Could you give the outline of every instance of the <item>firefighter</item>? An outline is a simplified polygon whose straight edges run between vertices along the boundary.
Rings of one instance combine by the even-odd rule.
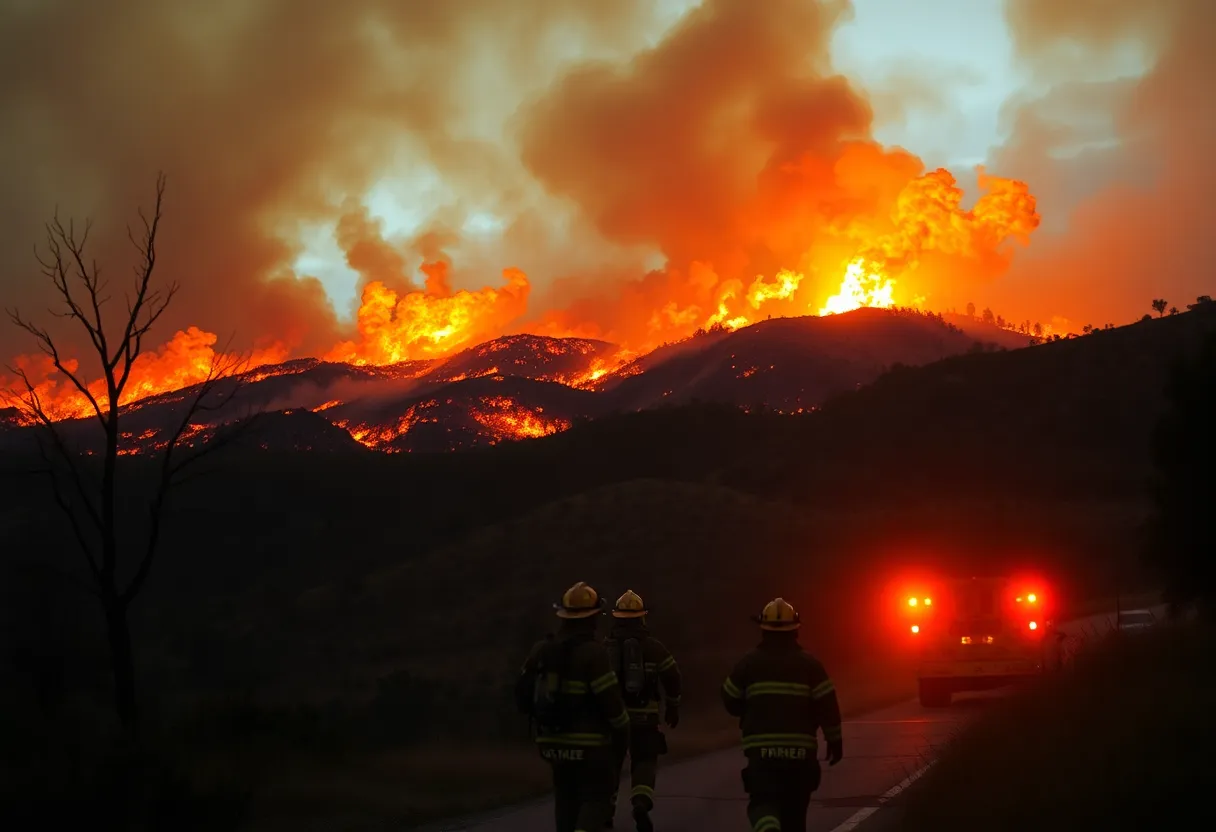
[[[540,755],[551,764],[557,832],[600,832],[610,819],[616,769],[615,749],[628,744],[629,721],[617,679],[603,645],[596,637],[596,627],[604,602],[593,588],[580,581],[568,589],[554,607],[561,622],[557,632],[536,644],[523,665],[515,690],[519,709],[531,718]]]
[[[816,753],[818,728],[822,728],[828,749],[827,760],[833,767],[844,757],[840,711],[834,685],[821,663],[802,649],[796,638],[801,619],[791,604],[778,597],[766,605],[760,615],[753,618],[763,631],[760,644],[741,659],[723,683],[722,694],[726,710],[741,721],[742,744],[747,762],[742,774],[744,788],[749,797],[747,812],[753,832],[806,832],[806,817],[812,793],[820,784],[820,768]]]
[[[650,816],[653,806],[659,756],[667,751],[666,739],[660,728],[660,705],[664,724],[673,729],[678,725],[681,687],[681,676],[674,657],[662,643],[651,635],[646,623],[647,610],[641,596],[628,589],[616,602],[611,614],[615,621],[605,644],[620,684],[630,721],[629,749],[632,812],[638,832],[652,832],[653,826]],[[625,753],[618,749],[617,780],[619,784]],[[612,802],[614,813],[618,795],[614,793]]]

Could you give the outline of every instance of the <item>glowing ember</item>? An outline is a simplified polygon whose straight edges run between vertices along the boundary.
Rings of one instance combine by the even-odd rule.
[[[389,445],[409,432],[415,425],[424,420],[418,416],[418,410],[438,404],[432,401],[425,404],[412,406],[402,415],[392,422],[386,425],[353,424],[346,420],[335,421],[335,425],[347,431],[357,442],[375,450],[390,451]]]
[[[492,442],[544,437],[568,429],[572,423],[565,419],[544,417],[542,407],[526,408],[508,396],[482,397],[479,406],[471,409],[471,416],[492,436]]]
[[[556,377],[554,380],[576,388],[593,389],[599,381],[609,375],[617,372],[621,367],[635,358],[635,354],[626,350],[621,350],[609,358],[595,358],[584,371],[567,376]]]
[[[452,376],[445,378],[446,381],[453,383],[473,378],[478,378],[495,375],[499,373],[498,367],[491,367],[483,370],[473,371],[468,371]]]

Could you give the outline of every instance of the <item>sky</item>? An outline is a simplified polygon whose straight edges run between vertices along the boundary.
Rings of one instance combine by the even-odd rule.
[[[905,273],[904,295],[926,296],[932,309],[992,306],[1008,318],[1071,326],[1135,320],[1162,295],[1176,305],[1212,291],[1205,240],[1216,222],[1215,107],[1209,88],[1216,54],[1204,38],[1216,23],[1212,0],[687,0],[94,0],[0,1],[0,287],[5,306],[40,311],[55,299],[31,252],[51,214],[96,220],[90,251],[115,275],[131,263],[124,225],[148,202],[157,169],[170,175],[158,268],[182,288],[162,322],[165,338],[192,325],[247,347],[277,345],[294,355],[324,355],[406,315],[480,339],[512,331],[583,335],[645,346],[727,315],[756,314],[751,281],[789,268],[806,277],[781,314],[804,313],[837,288],[849,258],[861,252]],[[975,165],[983,162],[992,196],[964,216],[935,167],[950,169],[969,209],[980,193]],[[29,352],[27,335],[0,327],[0,353]],[[352,316],[373,283],[383,288],[356,328]]]
[[[962,182],[974,182],[974,166],[985,161],[991,148],[1004,140],[1000,114],[1005,103],[1032,82],[1028,74],[1015,65],[1012,42],[1004,16],[1002,0],[853,0],[853,21],[842,24],[831,41],[834,66],[871,93],[879,122],[873,134],[882,143],[910,148],[931,167],[948,166]],[[392,173],[363,200],[372,214],[384,221],[386,232],[410,237],[427,223],[427,207],[445,196],[443,180],[433,170]],[[298,270],[317,276],[340,313],[352,315],[360,286],[357,273],[348,267],[328,225],[306,231],[307,249],[295,262]],[[948,106],[928,112],[900,101],[899,76],[909,65],[939,84]],[[646,43],[653,45],[697,0],[666,0]],[[475,213],[461,229],[492,240],[504,223],[491,212]],[[662,262],[657,253],[649,264]]]

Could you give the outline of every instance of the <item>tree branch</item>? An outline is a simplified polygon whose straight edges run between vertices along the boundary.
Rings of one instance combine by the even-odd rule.
[[[46,225],[47,249],[51,258],[45,259],[36,251],[35,256],[42,267],[44,275],[50,279],[67,307],[68,312],[51,313],[57,317],[77,319],[85,328],[98,354],[104,356],[104,340],[102,336],[99,314],[91,321],[75,299],[69,284],[69,259],[78,264],[77,275],[86,286],[91,285],[89,273],[84,266],[84,248],[92,225],[87,222],[82,237],[78,242],[75,235],[73,222],[65,229],[56,212],[51,222]]]
[[[103,412],[97,399],[80,378],[72,371],[67,368],[49,332],[22,317],[17,309],[7,310],[12,323],[34,336],[41,351],[52,359],[53,365],[57,371],[69,380],[88,402],[96,416],[104,427],[108,424],[107,417]],[[32,394],[33,386],[22,373],[26,385]],[[85,321],[86,329],[90,325]]]
[[[128,226],[128,238],[140,255],[140,262],[135,268],[136,281],[133,298],[128,298],[128,315],[120,348],[113,355],[103,357],[112,373],[122,362],[122,368],[115,383],[119,393],[125,387],[134,362],[142,352],[142,339],[166,310],[180,287],[172,282],[164,292],[149,290],[156,263],[156,238],[163,213],[163,200],[167,179],[163,172],[157,175],[155,201],[151,218],[139,210],[139,216],[144,229],[139,240]]]

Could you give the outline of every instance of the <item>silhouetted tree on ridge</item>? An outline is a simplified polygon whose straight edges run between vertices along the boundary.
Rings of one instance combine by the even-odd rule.
[[[137,251],[134,286],[126,298],[126,311],[119,319],[107,321],[103,311],[110,297],[99,267],[86,253],[91,222],[78,234],[72,221],[65,226],[56,215],[47,225],[46,253],[38,256],[43,273],[54,285],[64,309],[51,314],[76,323],[87,333],[105,390],[99,394],[73,362],[62,354],[51,332],[23,316],[18,309],[7,310],[13,323],[30,334],[61,376],[83,396],[104,434],[100,481],[90,469],[89,460],[58,430],[56,414],[49,411],[31,377],[21,368],[8,368],[25,386],[11,396],[29,419],[42,428],[37,438],[43,466],[35,471],[49,479],[54,499],[66,517],[88,567],[88,586],[100,601],[105,617],[116,714],[125,731],[134,734],[138,719],[134,660],[129,622],[129,607],[146,583],[157,552],[166,499],[185,471],[203,458],[226,446],[252,423],[252,418],[221,431],[199,448],[184,454],[183,433],[200,412],[219,410],[229,403],[240,387],[240,379],[233,378],[221,393],[215,384],[244,370],[244,359],[219,351],[204,381],[191,388],[157,462],[154,489],[148,506],[146,539],[131,555],[120,551],[117,475],[122,395],[143,348],[145,338],[169,306],[179,287],[174,282],[157,289],[151,284],[157,261],[156,239],[162,215],[166,177],[157,176],[154,208],[150,217],[140,211],[141,231],[128,230],[128,236]]]

